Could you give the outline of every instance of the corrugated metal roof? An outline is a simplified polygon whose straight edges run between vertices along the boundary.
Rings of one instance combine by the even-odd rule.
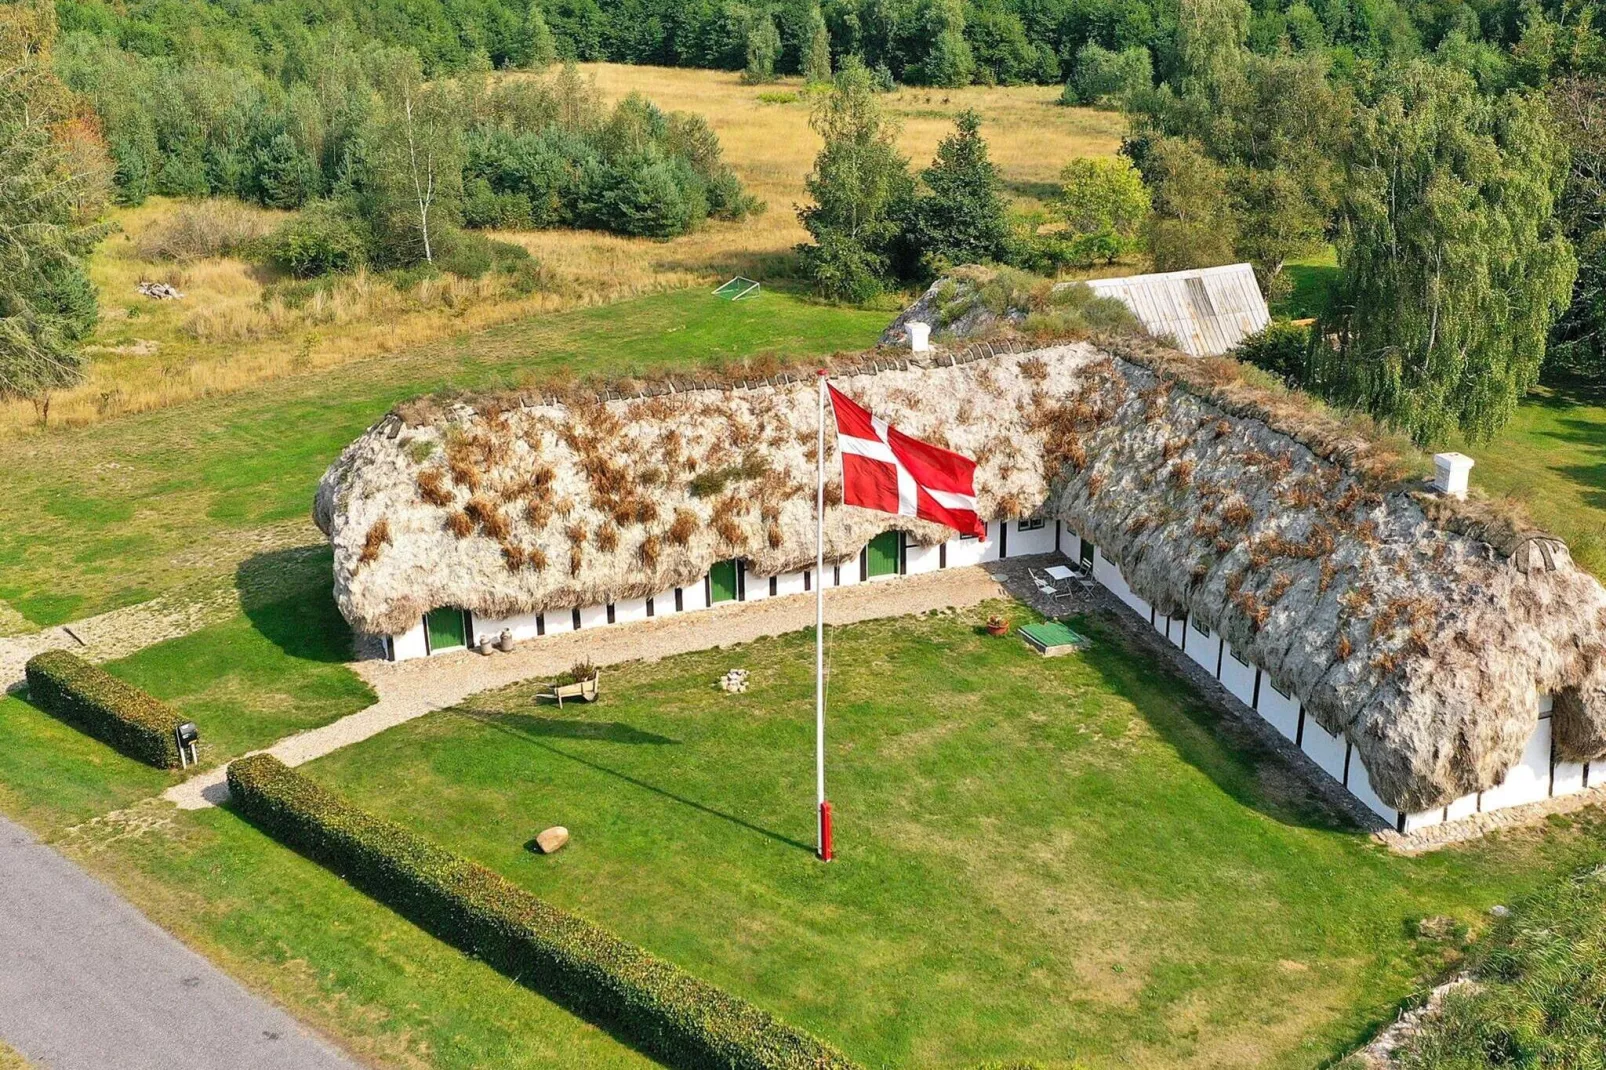
[[[1270,321],[1269,311],[1249,264],[1242,263],[1209,268],[1117,278],[1088,280],[1086,284],[1096,295],[1121,299],[1132,310],[1149,333],[1159,338],[1170,336],[1179,348],[1193,356],[1222,355],[1237,345],[1243,338],[1264,328]]]

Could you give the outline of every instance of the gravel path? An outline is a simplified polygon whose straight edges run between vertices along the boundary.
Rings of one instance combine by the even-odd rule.
[[[133,907],[16,825],[0,817],[0,1037],[33,1063],[59,1070],[215,1070],[229,1066],[257,1070],[357,1070],[355,1065],[282,1011],[255,996],[137,912]]]
[[[810,594],[775,598],[528,641],[509,653],[484,657],[469,651],[393,664],[381,661],[358,662],[351,666],[373,686],[379,697],[377,703],[328,725],[283,739],[266,750],[291,766],[302,764],[432,711],[456,705],[473,694],[532,678],[555,675],[584,657],[601,666],[636,660],[655,660],[672,655],[748,642],[809,627],[814,623],[815,598]],[[1005,595],[1004,589],[988,574],[989,565],[945,570],[891,582],[863,584],[829,591],[825,600],[827,622],[833,625],[969,605]],[[198,775],[166,791],[164,797],[182,809],[202,809],[228,798],[223,767]]]

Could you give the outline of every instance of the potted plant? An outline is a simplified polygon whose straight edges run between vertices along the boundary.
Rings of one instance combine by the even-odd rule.
[[[1001,637],[1007,634],[1009,630],[1009,621],[1000,615],[995,614],[989,616],[986,622],[986,629],[990,636]]]

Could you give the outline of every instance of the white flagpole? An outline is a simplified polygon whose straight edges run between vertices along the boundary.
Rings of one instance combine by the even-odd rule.
[[[825,493],[825,427],[827,392],[826,372],[823,368],[819,372],[818,408],[819,412],[817,452],[817,552],[815,578],[816,594],[816,757],[818,820],[817,829],[817,853],[820,860],[829,862],[833,857],[832,846],[831,809],[826,796],[825,769],[825,709],[823,632],[824,628],[823,597],[825,586],[823,548]]]

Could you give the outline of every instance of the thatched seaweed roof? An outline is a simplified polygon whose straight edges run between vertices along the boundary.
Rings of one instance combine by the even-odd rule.
[[[1606,590],[1572,563],[1564,545],[1500,511],[1428,495],[1409,458],[1385,440],[1248,376],[1232,360],[1192,360],[1146,343],[1110,341],[934,353],[922,366],[899,359],[835,371],[837,385],[905,430],[977,457],[980,510],[988,520],[1039,514],[1063,518],[1120,564],[1133,589],[1163,612],[1198,617],[1303,701],[1311,717],[1354,742],[1383,801],[1408,811],[1427,809],[1500,782],[1534,730],[1537,693],[1555,694],[1555,740],[1560,757],[1586,761],[1606,753]],[[334,545],[337,602],[355,627],[368,632],[401,632],[434,606],[459,605],[491,617],[641,597],[698,580],[715,561],[741,555],[762,575],[808,568],[814,557],[815,376],[797,375],[764,383],[605,399],[497,399],[423,404],[397,410],[347,449],[324,477],[314,513]],[[842,561],[882,530],[901,528],[928,545],[953,533],[912,519],[837,507],[827,510],[827,557]]]

